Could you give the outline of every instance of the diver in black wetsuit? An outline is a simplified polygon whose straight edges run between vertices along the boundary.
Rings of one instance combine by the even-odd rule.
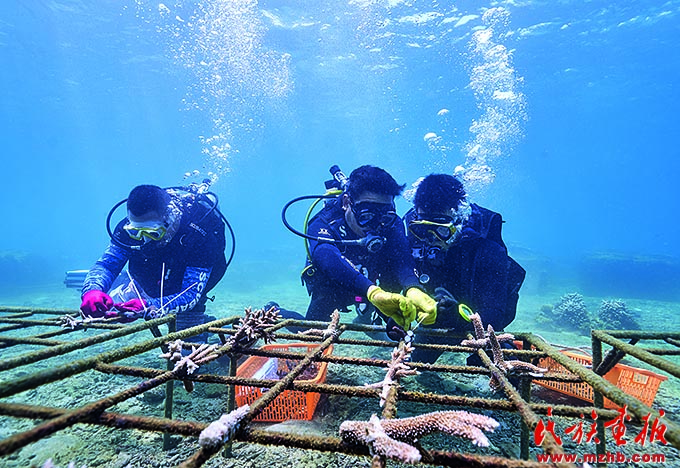
[[[433,323],[436,316],[436,302],[424,292],[415,275],[402,223],[395,211],[394,198],[404,189],[382,168],[366,165],[354,170],[346,181],[343,192],[330,200],[322,210],[309,221],[306,237],[309,241],[309,254],[302,278],[312,298],[305,316],[281,308],[281,316],[288,318],[329,321],[331,313],[336,309],[347,312],[349,306],[355,306],[363,322],[376,321],[378,315],[370,313],[376,309],[408,330],[415,319]]]
[[[89,271],[83,285],[81,311],[88,316],[97,317],[123,314],[128,321],[142,317],[146,319],[155,318],[169,314],[176,314],[178,330],[198,325],[213,318],[205,315],[207,294],[225,274],[227,267],[225,255],[225,219],[217,208],[217,201],[210,192],[189,191],[185,192],[172,188],[167,190],[151,185],[139,185],[132,190],[127,200],[127,216],[110,232],[111,242],[101,257]],[[109,290],[127,262],[130,279],[124,287]],[[125,200],[111,209],[109,220],[113,212]]]
[[[502,218],[500,214],[469,202],[462,183],[453,176],[444,174],[432,174],[423,179],[416,191],[413,208],[404,216],[407,226],[407,235],[412,251],[421,285],[438,300],[438,316],[432,327],[461,331],[472,330],[471,324],[459,313],[459,304],[464,304],[480,315],[483,323],[492,325],[496,331],[501,331],[514,320],[520,289],[525,277],[525,270],[509,256],[501,236]],[[425,350],[416,348],[411,360],[422,362],[435,362],[442,352],[434,350]],[[451,344],[451,339],[420,336],[416,335],[416,344],[425,342]]]

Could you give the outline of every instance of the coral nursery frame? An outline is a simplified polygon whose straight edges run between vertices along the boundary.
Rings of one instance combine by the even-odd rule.
[[[388,367],[387,360],[323,353],[327,348],[336,344],[393,348],[393,342],[344,338],[345,331],[378,331],[376,327],[342,323],[334,334],[319,336],[285,333],[281,330],[292,325],[303,328],[326,326],[323,322],[282,320],[267,330],[279,343],[288,341],[318,343],[317,347],[305,353],[272,351],[228,345],[228,337],[234,335],[233,325],[242,317],[237,315],[178,332],[174,332],[174,316],[124,325],[112,321],[87,323],[73,329],[60,326],[59,316],[77,316],[77,311],[0,306],[0,349],[13,348],[14,357],[0,358],[0,415],[38,420],[33,428],[0,441],[0,459],[58,431],[80,423],[164,433],[164,449],[172,448],[171,434],[196,438],[211,421],[180,421],[172,417],[174,380],[182,380],[186,386],[201,382],[223,384],[227,395],[227,413],[234,408],[234,385],[241,385],[271,388],[252,404],[232,438],[215,447],[196,446],[196,452],[179,466],[198,467],[225,448],[227,454],[231,440],[350,454],[357,456],[371,456],[368,447],[350,444],[339,438],[264,431],[251,426],[252,420],[283,391],[292,390],[375,400],[376,409],[380,392],[377,388],[320,383],[302,383],[294,380],[311,364],[325,362],[349,366]],[[602,421],[615,418],[619,412],[603,407],[604,396],[621,407],[627,405],[629,414],[638,422],[646,417],[661,418],[658,410],[645,405],[601,377],[625,356],[634,358],[675,378],[680,377],[680,367],[666,357],[680,354],[680,332],[610,331],[592,330],[593,368],[583,367],[531,333],[516,333],[515,337],[523,342],[523,350],[504,350],[504,354],[528,361],[548,356],[570,371],[570,375],[521,376],[516,389],[496,367],[483,350],[477,350],[484,367],[410,363],[413,368],[438,372],[495,375],[502,389],[502,399],[478,398],[410,391],[402,385],[392,386],[382,409],[382,418],[395,418],[398,402],[418,402],[442,405],[456,409],[474,408],[497,412],[513,412],[521,416],[519,459],[419,448],[423,454],[422,463],[431,465],[481,467],[546,467],[545,463],[529,461],[529,450],[532,433],[542,416],[577,418],[585,412],[598,414],[598,453],[606,453],[606,438]],[[121,366],[117,361],[159,348],[167,352],[168,342],[207,332],[216,333],[224,344],[219,353],[230,358],[229,375],[202,374],[180,375],[170,369]],[[74,378],[87,371],[140,377],[139,384],[78,407],[65,408],[38,406],[16,397],[21,393],[51,383]],[[588,383],[594,390],[593,407],[553,405],[531,402],[531,379]],[[279,381],[236,377],[237,357],[241,355],[265,356],[299,360],[299,364]],[[115,413],[107,410],[117,404],[162,385],[165,389],[165,418]],[[15,374],[16,369],[60,355],[63,363],[43,370]],[[668,444],[680,449],[680,426],[666,415],[664,419]],[[548,435],[540,444],[545,453],[560,454],[563,449]],[[110,351],[96,353],[94,346],[125,337],[125,344]],[[471,353],[475,350],[461,346],[423,345],[452,353]],[[635,345],[642,340],[664,341],[664,348],[643,348]],[[385,466],[387,460],[375,454],[372,466]],[[418,333],[441,334],[441,330],[418,330]],[[158,327],[167,324],[169,332],[164,336]],[[612,349],[603,357],[603,344]],[[154,334],[150,339],[145,330]]]

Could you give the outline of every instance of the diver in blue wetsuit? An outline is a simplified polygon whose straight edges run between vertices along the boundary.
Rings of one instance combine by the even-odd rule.
[[[207,294],[223,277],[227,268],[225,230],[226,218],[218,211],[216,197],[205,188],[186,191],[177,188],[163,189],[153,185],[141,185],[134,188],[127,199],[113,207],[106,223],[112,240],[102,256],[89,271],[83,285],[81,310],[85,315],[96,317],[124,314],[130,320],[140,317],[148,319],[176,313],[177,330],[202,324],[210,318],[205,315]],[[127,200],[127,216],[111,231],[108,223],[115,209]],[[130,281],[113,291],[108,291],[127,263]]]
[[[394,198],[404,189],[382,168],[366,165],[355,169],[348,179],[340,172],[331,170],[335,177],[342,180],[342,191],[334,196],[324,197],[329,199],[323,209],[309,221],[306,235],[296,231],[285,221],[285,210],[294,200],[284,208],[283,221],[293,232],[307,238],[309,243],[307,263],[301,277],[312,299],[305,315],[282,309],[280,315],[289,318],[328,321],[335,308],[346,313],[354,305],[363,322],[376,322],[380,312],[408,330],[415,318],[433,322],[436,315],[436,302],[424,292],[415,275],[402,223],[395,211]]]
[[[496,331],[501,331],[514,320],[520,289],[525,277],[525,270],[509,256],[501,236],[502,218],[500,214],[469,202],[462,183],[454,176],[443,174],[431,174],[423,179],[417,189],[414,200],[414,207],[404,216],[407,226],[407,235],[421,285],[438,300],[438,315],[432,327],[461,331],[473,330],[470,322],[466,321],[459,312],[459,304],[463,304],[480,315],[484,325],[491,324]],[[442,352],[434,350],[424,350],[416,347],[411,360],[423,362],[435,362]],[[418,336],[415,343],[422,342],[452,344],[450,339]]]

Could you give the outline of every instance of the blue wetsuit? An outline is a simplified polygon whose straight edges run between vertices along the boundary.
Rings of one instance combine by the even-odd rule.
[[[459,303],[464,303],[480,316],[485,327],[490,323],[496,331],[501,331],[515,319],[518,297],[518,293],[525,276],[525,270],[510,257],[501,237],[502,218],[500,214],[472,203],[470,216],[463,226],[461,235],[442,256],[428,256],[413,237],[409,237],[419,277],[425,274],[430,278],[424,285],[428,293],[433,295],[437,286],[447,289]],[[430,327],[466,331],[472,329],[471,324],[461,318],[457,311],[449,311],[445,313],[439,312],[435,323]],[[417,349],[412,357],[413,361],[434,362],[442,353],[437,351]],[[420,336],[415,341],[451,344],[451,339]]]
[[[332,243],[333,242],[310,240],[311,261],[307,259],[307,266],[302,277],[311,297],[305,319],[328,321],[332,312],[336,309],[347,312],[350,305],[368,304],[366,297],[368,288],[375,283],[388,292],[399,292],[414,286],[419,286],[414,270],[413,260],[410,254],[402,222],[398,220],[391,226],[378,233],[387,240],[384,245],[377,253],[370,253],[364,246]],[[341,240],[355,240],[359,238],[346,223],[339,199],[332,202],[313,218],[309,224],[307,232],[311,236]],[[289,317],[302,318],[298,313]],[[282,311],[285,317],[287,311]]]
[[[136,285],[145,294],[145,298],[156,310],[144,318],[153,318],[170,314],[177,314],[177,329],[182,329],[202,323],[207,298],[206,293],[212,289],[224,275],[226,270],[225,245],[225,225],[217,213],[198,201],[192,193],[176,198],[182,214],[179,228],[167,245],[151,241],[146,243],[131,239],[123,228],[128,219],[122,220],[115,228],[113,234],[115,240],[122,244],[142,247],[137,249],[123,247],[112,241],[103,254],[88,273],[83,286],[82,295],[91,290],[108,291],[124,267],[128,263],[128,270]],[[161,298],[161,282],[164,291]]]

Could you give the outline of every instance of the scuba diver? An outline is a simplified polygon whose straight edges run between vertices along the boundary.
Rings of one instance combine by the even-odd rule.
[[[455,177],[445,174],[431,174],[423,179],[418,186],[414,199],[414,207],[404,216],[407,226],[407,235],[421,285],[437,299],[439,312],[432,327],[459,332],[473,329],[467,317],[472,312],[479,314],[485,326],[490,323],[496,332],[501,331],[514,320],[520,291],[526,272],[516,261],[509,257],[501,235],[502,219],[500,214],[469,202],[463,184]],[[442,352],[435,350],[426,350],[417,347],[411,356],[414,361],[434,363]],[[450,344],[450,340],[419,335],[414,342]]]
[[[140,185],[132,189],[128,198],[115,205],[107,216],[107,228],[111,241],[101,257],[88,272],[83,285],[81,310],[84,315],[92,317],[104,317],[123,316],[122,321],[132,321],[138,318],[151,319],[175,313],[177,330],[193,327],[215,319],[205,315],[207,294],[223,277],[234,253],[234,235],[230,225],[217,207],[217,196],[209,190],[209,179],[202,183],[164,189],[154,185]],[[127,201],[127,216],[111,231],[110,222],[115,210]],[[109,291],[123,269],[128,263],[127,280],[113,291]],[[232,243],[232,251],[228,262],[225,256],[226,243],[225,226],[229,227]],[[208,334],[202,334],[189,340],[205,341]]]
[[[337,166],[330,168],[335,180],[325,183],[329,192],[323,196],[303,196],[290,201],[284,208],[282,214],[283,222],[292,232],[305,238],[307,243],[307,261],[301,277],[311,297],[306,316],[280,308],[280,314],[287,319],[329,321],[333,311],[349,312],[348,307],[354,305],[358,314],[357,321],[364,323],[380,323],[378,311],[408,330],[415,319],[431,324],[436,319],[436,302],[424,292],[414,273],[413,260],[409,252],[402,222],[395,212],[394,198],[402,192],[404,186],[399,184],[383,169],[365,164],[354,170],[347,179]],[[286,211],[290,205],[304,199],[326,199],[325,205],[305,226],[305,232],[296,231],[286,220]]]

